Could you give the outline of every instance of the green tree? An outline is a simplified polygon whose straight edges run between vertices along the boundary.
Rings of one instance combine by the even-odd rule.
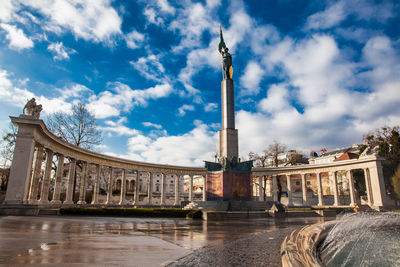
[[[379,156],[384,157],[385,159],[382,164],[386,189],[391,197],[396,200],[400,200],[400,137],[399,126],[391,127],[386,126],[375,130],[375,131],[368,134],[364,138],[365,143],[361,150],[370,149],[376,150]]]

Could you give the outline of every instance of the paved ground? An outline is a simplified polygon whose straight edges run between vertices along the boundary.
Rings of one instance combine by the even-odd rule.
[[[202,267],[211,266],[217,267],[236,266],[244,267],[249,266],[282,266],[281,263],[280,247],[285,237],[299,226],[291,226],[286,228],[271,231],[266,233],[254,234],[249,237],[236,240],[223,245],[210,248],[206,248],[200,249],[189,255],[180,259],[172,264],[168,265],[170,267],[183,266],[187,267],[192,266]]]
[[[68,266],[72,264],[78,266],[161,266],[172,264],[171,266],[280,266],[280,257],[279,252],[281,243],[286,235],[299,226],[322,221],[318,218],[298,218],[278,220],[270,219],[261,219],[221,222],[205,222],[197,220],[145,218],[130,218],[54,216],[24,217],[9,216],[0,218],[0,265],[7,266],[21,265],[60,266]]]

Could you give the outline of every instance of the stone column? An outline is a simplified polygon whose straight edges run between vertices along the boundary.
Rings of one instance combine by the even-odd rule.
[[[372,198],[371,196],[372,202],[371,200],[372,204],[375,208],[386,206],[392,206],[393,204],[392,200],[389,200],[386,194],[386,189],[384,181],[383,170],[382,165],[380,160],[377,160],[373,165],[369,167],[369,180],[370,184],[369,189],[370,187]]]
[[[63,204],[73,204],[73,200],[74,184],[75,172],[76,164],[76,160],[72,158],[70,158],[69,170],[68,177],[69,175],[68,182],[66,195],[66,199]]]
[[[42,182],[40,199],[39,204],[45,204],[49,203],[48,199],[50,180],[51,172],[52,168],[53,152],[52,150],[46,149],[47,156],[46,159],[46,167],[44,176]]]
[[[203,188],[202,197],[202,201],[206,201],[206,190],[207,188],[206,177],[205,175],[201,176],[203,177]]]
[[[5,199],[4,204],[22,204],[28,199],[29,189],[30,182],[32,173],[32,164],[35,148],[35,142],[33,138],[33,132],[29,133],[34,130],[19,124],[18,134],[17,135],[13,158],[7,190]]]
[[[336,171],[334,172],[329,172],[329,175],[332,179],[333,177],[334,195],[334,206],[338,206],[339,204],[338,194],[337,179],[337,173]]]
[[[133,205],[137,205],[139,202],[139,183],[140,181],[139,176],[140,176],[138,170],[136,173],[136,177],[134,191],[135,189],[134,194],[134,201]]]
[[[126,187],[126,169],[122,169],[122,173],[121,186],[120,198],[119,205],[124,205],[125,203]]]
[[[165,188],[166,174],[162,173],[161,174],[161,193],[160,206],[165,205]]]
[[[96,175],[94,187],[93,191],[93,195],[91,204],[96,205],[98,202],[99,186],[100,170],[100,165],[98,164],[96,164]]]
[[[174,206],[178,206],[179,204],[180,196],[179,183],[180,177],[181,176],[177,175],[175,177],[175,185],[174,183],[175,189],[175,195]]]
[[[58,160],[56,177],[53,195],[53,199],[52,199],[51,203],[57,204],[61,204],[60,198],[61,186],[63,174],[64,164],[64,155],[60,154],[58,154]]]
[[[301,176],[302,187],[302,191],[303,205],[307,205],[308,204],[307,199],[307,194],[306,179],[305,174],[302,173]]]
[[[368,205],[371,206],[373,205],[373,201],[372,196],[370,184],[369,180],[370,180],[367,168],[364,168],[363,170],[364,172],[366,188],[367,195],[368,201]]]
[[[112,191],[113,174],[113,168],[111,167],[109,167],[109,175],[107,185],[108,185],[107,190],[107,198],[105,204],[108,205],[113,204],[111,203]]]
[[[37,148],[36,157],[34,166],[34,170],[29,194],[29,203],[34,204],[38,202],[37,198],[38,194],[38,188],[40,177],[42,164],[44,151],[44,147],[40,145]]]
[[[151,172],[149,172],[149,177],[148,194],[148,205],[150,206],[152,205],[152,201],[153,185],[153,173]]]
[[[316,173],[318,196],[318,206],[323,206],[323,199],[322,182],[322,173],[318,172]]]
[[[354,181],[353,177],[352,172],[350,169],[347,173],[349,186],[350,203],[350,206],[354,206],[356,205],[354,185]]]
[[[83,168],[82,173],[80,178],[80,182],[79,199],[77,203],[78,204],[86,204],[85,198],[86,194],[86,185],[89,174],[90,165],[87,161],[83,164]]]
[[[259,181],[259,201],[264,201],[263,186],[262,187],[263,181],[263,176],[260,176],[258,177]]]
[[[286,174],[287,180],[287,185],[288,201],[288,206],[291,206],[293,204],[292,201],[291,183],[290,175]]]
[[[193,200],[193,175],[189,175],[189,201],[192,202]]]
[[[273,198],[274,202],[277,202],[278,200],[278,195],[279,191],[278,193],[277,180],[277,175],[273,174],[275,175],[272,175],[273,187]]]

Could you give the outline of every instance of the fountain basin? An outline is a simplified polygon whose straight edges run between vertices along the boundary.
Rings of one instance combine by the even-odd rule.
[[[282,266],[400,266],[400,213],[353,213],[344,215],[341,219],[333,222],[315,224],[298,229],[287,236],[281,246]]]

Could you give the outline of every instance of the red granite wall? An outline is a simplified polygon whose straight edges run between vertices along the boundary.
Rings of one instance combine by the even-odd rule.
[[[250,187],[251,173],[229,172],[221,172],[215,173],[208,173],[206,177],[207,185],[207,200],[216,199],[222,199],[226,200],[235,199],[251,199],[251,185]]]

